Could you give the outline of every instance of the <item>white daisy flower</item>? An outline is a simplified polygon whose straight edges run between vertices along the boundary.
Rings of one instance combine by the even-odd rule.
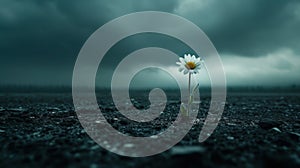
[[[196,74],[200,72],[198,71],[202,68],[201,67],[203,61],[200,57],[196,58],[195,55],[187,54],[185,54],[184,57],[185,58],[179,57],[180,62],[177,62],[175,63],[179,65],[179,71],[182,72],[182,70],[184,74],[189,74],[187,73]]]

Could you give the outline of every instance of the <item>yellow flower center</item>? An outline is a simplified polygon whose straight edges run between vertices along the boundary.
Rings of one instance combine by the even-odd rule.
[[[187,69],[188,69],[192,70],[196,68],[196,64],[195,63],[190,61],[191,62],[186,62],[186,65],[185,65]]]

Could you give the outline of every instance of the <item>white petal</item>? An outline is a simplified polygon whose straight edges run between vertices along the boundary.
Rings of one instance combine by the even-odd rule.
[[[193,62],[196,58],[195,55],[192,55]]]
[[[194,62],[194,61],[193,57],[190,57],[190,61],[193,62]]]
[[[185,62],[184,59],[185,58],[179,57],[180,62],[184,63]]]
[[[182,72],[185,68],[181,66],[180,68],[179,66],[179,70],[178,68],[179,72]]]
[[[183,72],[185,74],[187,74],[189,72],[186,68]]]
[[[182,65],[182,63],[180,62],[176,62],[177,65]]]
[[[187,62],[190,62],[191,61],[191,57],[189,53],[187,57]]]

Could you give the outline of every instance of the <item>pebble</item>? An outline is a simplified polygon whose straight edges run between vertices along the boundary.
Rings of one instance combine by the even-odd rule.
[[[49,111],[53,111],[53,110],[57,111],[61,110],[59,108],[55,107],[47,107],[48,112]]]
[[[171,155],[184,155],[197,153],[201,153],[205,152],[205,148],[204,148],[201,146],[176,146],[172,148],[171,151]]]
[[[270,130],[273,130],[277,132],[281,133],[281,130],[276,127],[275,127]]]
[[[230,140],[234,140],[234,137],[230,136],[228,136],[227,139]]]
[[[91,150],[95,150],[100,148],[99,145],[95,145],[91,147]]]
[[[40,132],[35,132],[31,135],[35,136],[39,136],[40,134]]]
[[[96,120],[95,123],[99,124],[102,123],[100,120]]]
[[[199,124],[200,123],[200,119],[197,118],[194,122],[193,124]]]
[[[236,124],[234,123],[227,123],[227,125],[232,126],[236,126]]]
[[[150,138],[157,139],[159,137],[157,135],[154,135],[150,136]]]

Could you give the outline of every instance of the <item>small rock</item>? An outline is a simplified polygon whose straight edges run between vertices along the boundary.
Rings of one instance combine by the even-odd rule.
[[[96,146],[92,146],[91,149],[91,150],[95,150],[100,148],[99,145],[94,145]]]
[[[200,119],[196,118],[198,119],[194,120],[193,124],[199,124],[200,123]]]
[[[281,133],[281,130],[276,127],[272,128],[271,130]]]
[[[236,124],[234,123],[227,123],[227,125],[232,126],[236,126]]]
[[[59,111],[60,109],[56,107],[47,107],[47,111]]]
[[[0,133],[4,133],[5,131],[6,130],[1,130],[0,128]]]
[[[40,134],[40,132],[35,132],[31,135],[35,136],[39,136]]]
[[[234,137],[230,136],[228,136],[227,139],[230,140],[234,140]]]
[[[99,124],[102,123],[100,120],[96,120],[95,123]]]
[[[150,136],[150,138],[157,139],[159,137],[157,135],[154,135]]]
[[[205,150],[206,149],[200,146],[176,146],[172,148],[171,151],[171,155],[184,155],[198,153],[203,153]]]

